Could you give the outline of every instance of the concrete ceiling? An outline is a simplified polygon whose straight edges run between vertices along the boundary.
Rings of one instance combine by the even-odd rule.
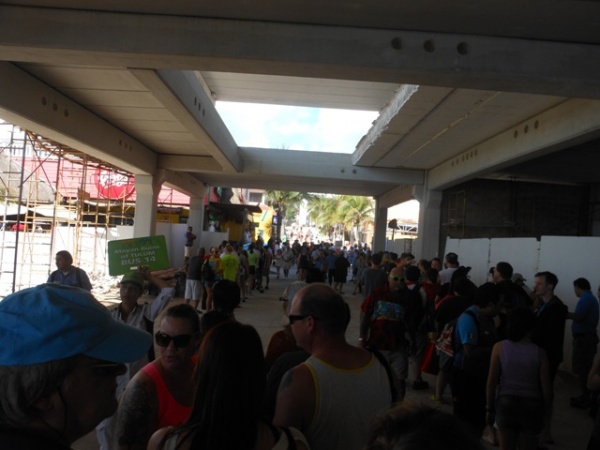
[[[412,185],[443,189],[478,176],[556,181],[562,171],[565,182],[576,182],[578,170],[600,162],[597,140],[600,127],[600,3],[579,1],[421,1],[255,1],[201,2],[85,1],[4,1],[0,7],[0,112],[0,117],[140,175],[165,169],[168,183],[192,195],[202,184],[241,187],[366,195],[384,198],[390,205],[413,197]],[[219,100],[381,111],[369,133],[348,154],[314,153],[287,150],[239,148],[213,106]]]

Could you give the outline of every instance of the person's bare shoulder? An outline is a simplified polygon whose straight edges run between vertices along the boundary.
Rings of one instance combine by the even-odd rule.
[[[148,443],[147,450],[159,450],[163,447],[161,444],[166,435],[174,428],[172,427],[166,427],[158,430],[152,435]]]
[[[306,431],[313,418],[316,404],[315,401],[315,386],[312,374],[309,368],[304,364],[300,364],[287,372],[283,377],[280,385],[277,397],[275,413],[273,424],[277,426],[292,426],[297,428],[301,431]]]
[[[118,444],[120,449],[145,449],[151,435],[158,427],[157,414],[158,407],[154,383],[148,375],[141,370],[129,382],[119,404],[118,411],[117,428]]]

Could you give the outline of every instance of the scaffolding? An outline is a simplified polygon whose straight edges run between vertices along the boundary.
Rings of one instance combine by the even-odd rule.
[[[100,176],[109,181],[115,179],[130,186],[133,193],[133,175],[85,154],[8,123],[0,122],[0,193],[1,197],[0,228],[2,235],[0,246],[0,296],[45,282],[49,274],[54,268],[54,254],[60,250],[67,249],[73,256],[75,265],[82,267],[92,277],[105,275],[107,266],[106,243],[114,226],[133,224],[134,204],[125,194],[119,199],[101,198],[95,180]]]

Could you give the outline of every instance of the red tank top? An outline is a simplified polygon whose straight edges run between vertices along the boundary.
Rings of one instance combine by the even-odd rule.
[[[167,386],[162,377],[158,368],[152,362],[141,369],[145,373],[151,378],[155,385],[158,399],[159,409],[158,414],[159,424],[159,428],[170,426],[176,426],[181,424],[187,420],[191,412],[191,406],[186,406],[182,405],[175,400],[169,391]]]

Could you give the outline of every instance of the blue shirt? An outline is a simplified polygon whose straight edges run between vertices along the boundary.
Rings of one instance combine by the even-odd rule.
[[[490,354],[486,357],[479,354],[476,358],[477,361],[482,361],[486,358],[488,363],[492,348],[497,339],[495,325],[493,317],[480,314],[478,310],[475,306],[471,306],[460,316],[455,326],[456,351],[454,362],[454,366],[460,368],[464,368],[465,355],[464,348],[465,343],[476,346],[480,349],[487,349]],[[475,359],[470,360],[475,362]]]
[[[575,315],[582,317],[580,320],[573,320],[571,329],[573,334],[590,333],[595,333],[599,320],[600,308],[598,300],[592,293],[591,291],[586,291],[581,296],[576,306]]]
[[[186,238],[185,246],[189,247],[193,246],[193,242],[196,238],[196,237],[193,233],[188,231],[188,232],[185,233],[185,240]]]
[[[458,319],[455,326],[455,334],[454,339],[456,340],[456,344],[455,348],[457,349],[455,353],[454,364],[457,367],[462,367],[462,363],[464,358],[464,344],[478,345],[479,337],[478,323],[475,318],[468,314],[463,313]],[[473,305],[467,309],[479,319],[480,319],[480,315],[477,309]]]
[[[87,274],[84,270],[77,267],[71,266],[68,272],[65,273],[59,270],[57,270],[51,273],[47,281],[49,283],[54,283],[62,285],[79,287],[84,289],[90,291],[92,290],[92,286]]]
[[[354,252],[349,252],[348,256],[347,257],[348,261],[353,265],[355,262],[357,258],[357,254]]]

